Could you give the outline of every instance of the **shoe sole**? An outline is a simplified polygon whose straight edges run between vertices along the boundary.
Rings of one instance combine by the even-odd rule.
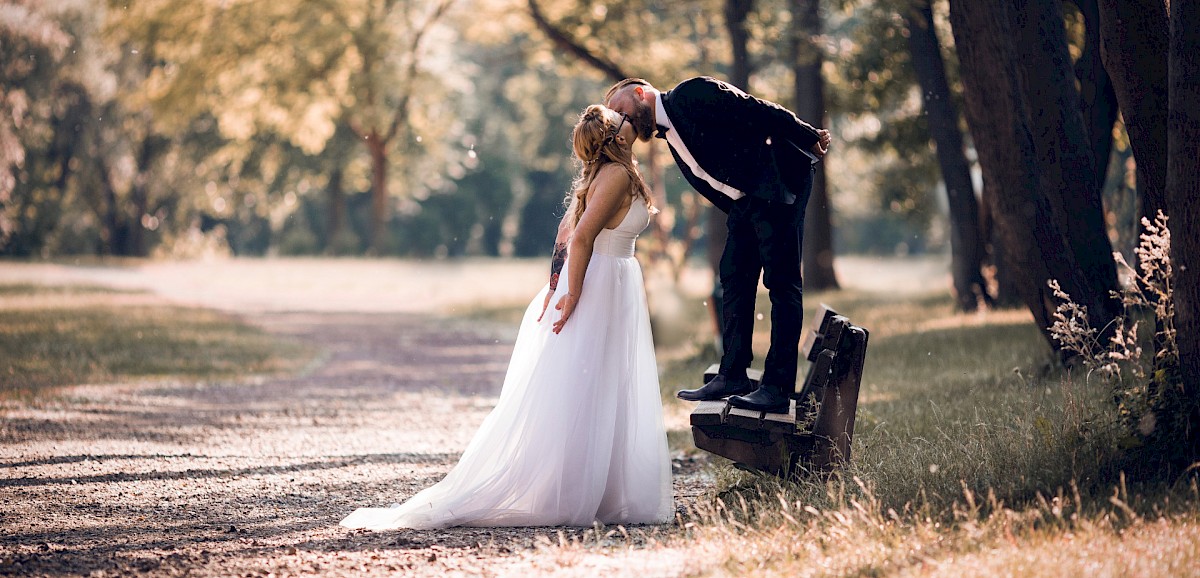
[[[691,399],[684,397],[678,393],[676,395],[677,398],[685,401],[692,401],[696,402],[701,401],[719,401],[727,399],[734,396],[745,395],[754,391],[753,388],[745,391],[726,394],[719,397],[708,397]]]
[[[789,412],[790,407],[764,408],[754,408],[739,406],[731,406],[735,408],[756,412],[760,412],[772,414],[785,414]]]
[[[762,407],[749,406],[736,404],[731,401],[729,405],[735,408],[768,413],[787,413],[790,409],[790,403],[778,406]]]

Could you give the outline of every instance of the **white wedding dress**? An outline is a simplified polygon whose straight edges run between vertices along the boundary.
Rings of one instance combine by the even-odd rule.
[[[658,378],[641,268],[634,256],[635,239],[650,221],[646,204],[635,200],[618,227],[604,230],[597,236],[579,304],[559,335],[550,330],[559,315],[554,306],[569,287],[569,259],[545,317],[537,322],[548,286],[535,297],[526,310],[497,405],[483,423],[456,466],[441,481],[393,508],[359,508],[341,522],[341,526],[379,530],[399,528],[440,528],[452,526],[591,526],[595,521],[607,524],[663,523],[673,519],[673,497]]]

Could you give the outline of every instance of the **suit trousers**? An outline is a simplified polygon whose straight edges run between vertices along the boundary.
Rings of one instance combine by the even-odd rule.
[[[785,395],[793,393],[796,384],[799,344],[803,321],[801,258],[804,219],[808,195],[804,193],[792,204],[766,200],[748,195],[734,202],[727,219],[728,234],[719,269],[723,295],[722,303],[724,352],[719,373],[734,378],[743,377],[753,357],[752,346],[756,299],[760,272],[772,303],[770,346],[765,362],[762,384],[774,387]]]

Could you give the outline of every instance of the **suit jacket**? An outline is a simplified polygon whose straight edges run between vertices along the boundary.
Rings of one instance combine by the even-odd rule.
[[[809,150],[819,139],[817,130],[780,105],[754,97],[727,83],[708,77],[697,77],[684,81],[661,95],[663,106],[678,135],[698,164],[713,177],[745,193],[762,199],[792,204],[800,196],[806,203],[811,184],[811,159],[802,151]],[[715,190],[704,180],[695,176],[672,147],[672,153],[685,177],[694,188],[727,214],[733,202],[729,197]]]

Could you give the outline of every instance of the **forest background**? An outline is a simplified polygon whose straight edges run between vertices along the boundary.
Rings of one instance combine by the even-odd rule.
[[[810,228],[810,237],[839,253],[898,255],[948,252],[950,241],[946,195],[916,72],[908,1],[664,1],[361,0],[355,1],[213,2],[153,1],[104,3],[65,1],[8,3],[0,13],[5,113],[0,132],[9,181],[0,196],[1,255],[44,258],[68,255],[195,256],[206,254],[261,255],[531,256],[547,254],[575,168],[569,151],[568,132],[584,105],[598,101],[616,73],[644,77],[665,89],[692,75],[715,75],[798,111],[803,119],[834,131],[837,147],[826,163],[827,187],[814,202],[828,203],[833,228]],[[710,220],[660,146],[640,156],[665,208],[655,255],[702,254]],[[1118,121],[1104,185],[1110,236],[1128,252],[1138,219],[1130,146]],[[950,90],[937,98],[962,99],[946,4],[930,13]],[[1084,53],[1084,18],[1069,4],[1065,24],[1074,58]],[[795,86],[807,66],[810,86]],[[974,167],[974,190],[982,180]],[[816,22],[800,22],[811,11]]]
[[[1122,0],[941,3],[930,0],[738,0],[577,2],[550,0],[364,0],[20,2],[0,6],[0,169],[0,256],[47,258],[84,255],[188,258],[217,255],[532,256],[547,253],[575,169],[566,137],[579,111],[616,79],[638,75],[665,89],[691,75],[710,74],[785,105],[835,135],[834,152],[820,164],[806,215],[803,268],[807,291],[838,288],[835,254],[949,253],[953,296],[959,310],[1024,305],[1059,362],[1107,361],[1103,356],[1140,338],[1137,317],[1166,302],[1142,327],[1151,327],[1151,382],[1135,386],[1171,408],[1172,440],[1191,444],[1175,458],[1190,464],[1200,423],[1200,267],[1197,263],[1200,130],[1200,15],[1191,3]],[[677,281],[691,258],[704,254],[713,267],[723,242],[723,216],[691,194],[659,142],[638,153],[662,212],[642,249],[647,267]],[[1162,295],[1127,309],[1119,290],[1150,290],[1137,268],[1164,260]],[[1055,335],[1057,321],[1079,323],[1082,344]],[[1163,241],[1158,254],[1133,250],[1147,232]]]

